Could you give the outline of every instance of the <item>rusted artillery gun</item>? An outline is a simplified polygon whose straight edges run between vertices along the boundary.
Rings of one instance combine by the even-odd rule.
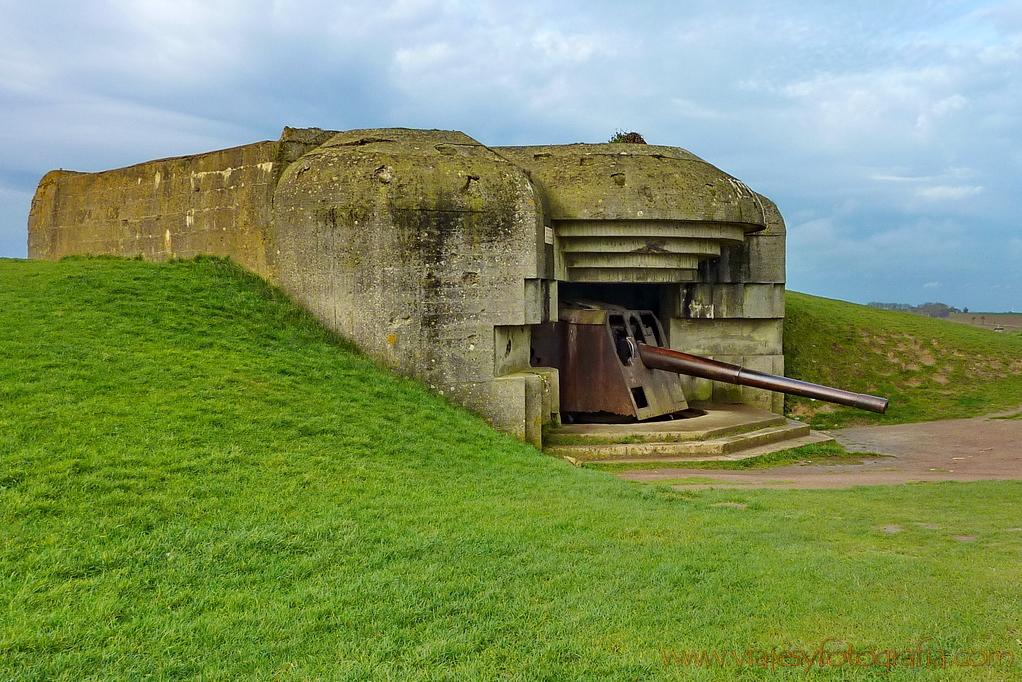
[[[560,375],[560,401],[562,413],[603,420],[613,416],[643,420],[679,413],[688,408],[679,375],[685,375],[801,396],[881,413],[886,411],[889,400],[747,369],[740,366],[663,348],[666,337],[659,321],[651,311],[631,310],[615,305],[592,302],[567,302],[560,310],[560,321],[541,325],[533,331],[533,365],[558,367]]]

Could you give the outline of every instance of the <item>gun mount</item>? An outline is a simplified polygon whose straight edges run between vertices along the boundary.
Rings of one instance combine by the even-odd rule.
[[[579,415],[614,415],[644,420],[680,412],[688,408],[679,375],[685,375],[801,396],[880,413],[886,412],[889,400],[747,369],[740,366],[664,348],[666,338],[659,320],[649,310],[630,310],[610,304],[582,301],[563,303],[559,321],[538,325],[533,334],[533,363],[558,367],[560,374],[561,412]]]

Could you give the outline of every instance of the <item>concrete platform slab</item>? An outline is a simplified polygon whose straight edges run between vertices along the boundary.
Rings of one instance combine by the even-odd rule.
[[[545,439],[547,454],[581,462],[602,461],[653,462],[734,460],[757,456],[807,444],[834,440],[829,436],[811,432],[806,424],[745,405],[716,405],[707,407],[704,414],[681,420],[635,424],[579,424],[563,426],[548,433]]]
[[[563,425],[546,433],[543,441],[551,445],[614,443],[629,442],[667,442],[705,440],[783,424],[787,421],[783,416],[746,405],[708,405],[701,415],[676,420],[623,424],[579,424]]]

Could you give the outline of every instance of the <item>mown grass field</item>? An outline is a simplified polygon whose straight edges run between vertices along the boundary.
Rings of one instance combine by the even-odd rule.
[[[939,484],[824,491],[690,491],[628,483],[601,472],[575,468],[506,438],[413,382],[383,372],[325,331],[277,292],[225,262],[211,259],[158,265],[126,260],[76,259],[56,263],[0,260],[0,680],[859,680],[1019,679],[1021,670],[1022,482]],[[829,637],[828,649],[885,650],[924,650],[1013,652],[1012,664],[936,667],[773,667],[676,665],[664,652],[715,650],[816,650]]]
[[[786,375],[812,382],[890,398],[889,412],[884,416],[788,396],[785,409],[819,429],[845,425],[902,423],[968,417],[1016,408],[1022,405],[1022,334],[998,333],[958,323],[900,312],[888,311],[788,291],[784,344]]]

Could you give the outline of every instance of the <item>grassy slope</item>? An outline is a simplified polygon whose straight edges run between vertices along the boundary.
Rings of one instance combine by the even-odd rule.
[[[202,679],[207,680],[471,679],[558,680],[723,679],[720,671],[664,666],[661,649],[816,647],[827,636],[864,648],[908,647],[929,636],[935,649],[1012,649],[1017,658],[1022,541],[1018,483],[945,484],[829,491],[678,491],[631,484],[562,463],[494,432],[414,383],[387,375],[331,337],[273,290],[220,261],[156,264],[98,259],[57,263],[0,260],[0,680]],[[876,672],[846,668],[792,674],[801,679],[874,679]],[[967,679],[1002,679],[1015,669],[971,669]],[[774,679],[759,669],[741,669],[727,679]],[[920,679],[918,670],[894,669],[891,679]],[[928,672],[925,679],[961,679],[954,670]],[[899,523],[905,531],[891,536],[877,527]],[[743,501],[747,509],[713,505]]]
[[[837,408],[800,398],[787,398],[786,409],[818,428],[863,423],[900,423],[973,416],[1022,406],[1022,335],[997,333],[961,324],[904,313],[882,310],[788,291],[784,344],[787,376],[813,382],[886,397],[892,401],[886,416],[874,415],[850,408]]]

